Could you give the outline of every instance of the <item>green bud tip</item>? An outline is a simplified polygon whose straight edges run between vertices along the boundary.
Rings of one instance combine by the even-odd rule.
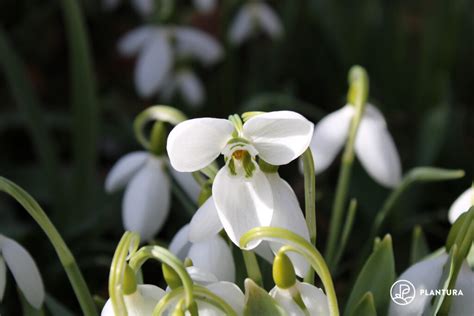
[[[124,271],[123,286],[123,291],[124,295],[129,295],[135,293],[137,289],[137,284],[135,275],[134,271],[130,268],[128,264],[127,264]]]
[[[184,261],[184,265],[187,269],[187,267],[190,267],[194,265],[192,259],[188,257],[187,258],[186,257]]]
[[[168,265],[163,263],[162,266],[163,275],[166,282],[171,289],[174,289],[182,286],[182,283],[180,278],[178,274]]]
[[[273,278],[275,283],[278,287],[282,289],[286,289],[290,288],[294,286],[296,282],[296,277],[293,265],[291,261],[287,255],[279,252],[275,258],[273,264]]]

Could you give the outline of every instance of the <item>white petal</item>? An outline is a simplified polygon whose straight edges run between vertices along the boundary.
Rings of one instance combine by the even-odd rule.
[[[347,105],[336,111],[331,113],[322,119],[315,127],[313,136],[311,141],[310,146],[315,164],[315,169],[316,173],[324,171],[332,162],[343,146],[347,139],[349,131],[351,120],[354,114],[354,109],[352,105]]]
[[[176,45],[177,52],[181,56],[190,56],[196,58],[205,65],[209,65],[216,62],[223,57],[223,51],[218,41],[208,34],[195,28],[187,27],[178,27],[175,29]]]
[[[308,148],[313,132],[313,124],[298,113],[290,111],[276,111],[259,115],[251,118],[245,123],[243,128],[245,137],[249,138],[254,146],[257,150],[259,156],[267,162],[274,165],[282,165],[287,164],[298,157]]]
[[[127,314],[130,316],[135,316],[152,315],[154,309],[158,303],[161,298],[165,295],[165,291],[158,287],[154,285],[146,284],[141,284],[137,286],[137,291],[129,295],[124,295],[124,299],[127,310]]]
[[[462,289],[463,293],[463,296],[454,296],[450,311],[450,315],[469,315],[473,313],[474,307],[474,303],[472,299],[474,296],[474,273],[464,261],[456,281],[455,289]]]
[[[228,244],[223,239],[221,236],[217,235],[206,241],[195,243],[191,246],[188,256],[192,261],[193,265],[203,270],[206,270],[214,274],[219,280],[224,281],[234,282],[235,278],[235,265],[233,259],[232,252]]]
[[[449,210],[448,216],[451,223],[454,223],[461,214],[469,210],[469,208],[473,205],[473,201],[474,191],[472,188],[469,188],[458,197],[451,206]]]
[[[134,8],[140,15],[145,16],[151,15],[153,12],[154,0],[132,0],[132,5]]]
[[[138,93],[142,97],[149,97],[160,89],[164,82],[173,64],[173,57],[170,45],[165,31],[154,30],[154,32],[151,38],[143,48],[138,58],[135,70],[135,82]]]
[[[198,200],[200,194],[201,188],[194,178],[192,174],[193,173],[185,172],[180,172],[175,170],[174,168],[170,167],[169,170],[170,170],[173,177],[190,198],[194,201]]]
[[[323,316],[330,315],[327,297],[321,289],[307,283],[298,282],[297,287],[301,295],[302,299],[310,314],[315,316],[319,315]]]
[[[253,4],[255,14],[259,24],[263,31],[267,34],[272,38],[276,38],[280,37],[283,33],[283,28],[280,20],[272,8],[265,3],[260,2]]]
[[[101,316],[115,316],[115,314],[113,310],[113,307],[111,299],[108,299],[105,304],[101,312]]]
[[[0,254],[0,303],[3,299],[4,293],[6,285],[6,268],[4,260],[2,256]],[[3,238],[1,235],[0,238]]]
[[[266,174],[266,175],[272,189],[274,209],[271,225],[273,227],[279,227],[287,229],[301,236],[309,241],[309,231],[304,217],[296,196],[291,186],[278,175],[278,173]],[[302,256],[294,253],[290,253],[289,256],[295,268],[296,273],[303,278],[307,273],[310,265],[308,263]],[[275,253],[279,250],[282,245],[282,243],[270,242],[270,246]]]
[[[204,286],[206,286],[213,283],[218,282],[218,280],[216,276],[212,273],[206,270],[201,269],[195,266],[191,266],[186,268],[187,271],[194,283]]]
[[[181,94],[186,102],[190,105],[196,107],[202,104],[204,100],[204,88],[201,82],[193,72],[189,71],[180,71],[177,77],[177,81]]]
[[[273,199],[270,185],[265,175],[257,167],[250,178],[246,178],[242,176],[235,176],[231,175],[228,167],[223,167],[216,176],[212,187],[213,195],[218,214],[222,224],[230,239],[238,246],[240,238],[243,234],[254,227],[265,226],[269,226],[271,222],[273,211]],[[259,242],[249,244],[249,248],[257,247]]]
[[[239,45],[246,40],[252,35],[254,24],[253,16],[251,11],[248,5],[244,5],[239,11],[236,16],[232,22],[229,33],[229,41],[235,45]]]
[[[188,224],[184,226],[175,234],[169,245],[169,251],[176,255],[179,259],[183,261],[188,257],[188,253],[192,245],[188,238],[189,230],[189,224]]]
[[[193,3],[197,10],[202,13],[208,13],[214,10],[217,4],[217,0],[194,0]]]
[[[164,162],[159,159],[150,156],[144,167],[135,175],[128,185],[125,192],[122,209],[125,229],[139,233],[144,241],[151,239],[162,227],[166,219],[169,212],[170,196],[170,186],[169,179],[163,168]]]
[[[217,214],[217,211],[213,197],[211,196],[197,211],[194,215],[190,223],[189,240],[193,242],[197,242],[205,240],[211,238],[218,233],[223,227],[221,222]]]
[[[385,120],[380,112],[369,103],[366,108],[357,133],[355,144],[355,151],[358,158],[365,169],[372,178],[380,184],[387,187],[396,187],[401,180],[401,165],[399,156],[393,140],[386,126]]]
[[[234,127],[229,121],[224,119],[204,118],[198,118],[185,121],[179,124],[170,132],[167,142],[167,151],[173,168],[182,172],[194,172],[207,166],[218,157],[228,141],[230,140]]]
[[[30,254],[19,244],[15,241],[6,237],[2,237],[1,248],[2,255],[18,286],[24,295],[29,304],[38,309],[42,306],[45,298],[45,294],[43,282],[37,266]]]
[[[229,282],[219,282],[217,283],[211,284],[207,286],[209,290],[223,299],[233,308],[237,315],[243,315],[244,303],[245,298],[244,295],[237,285]]]
[[[305,316],[305,313],[303,311],[297,304],[292,297],[290,291],[282,289],[279,288],[275,286],[269,293],[282,308],[284,309],[288,316]]]
[[[118,45],[118,50],[121,55],[125,56],[130,57],[138,53],[145,45],[150,39],[155,31],[156,33],[156,28],[148,26],[142,26],[144,27],[139,27],[133,30],[128,32],[119,40]]]
[[[149,154],[144,151],[136,151],[128,154],[119,159],[112,168],[109,172],[105,181],[105,187],[106,191],[110,193],[118,190],[123,188],[131,179],[140,168],[144,165]]]

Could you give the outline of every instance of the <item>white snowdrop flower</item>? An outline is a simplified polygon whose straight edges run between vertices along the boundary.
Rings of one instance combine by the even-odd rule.
[[[168,81],[173,69],[175,58],[185,56],[196,60],[207,66],[216,62],[221,58],[223,53],[220,45],[213,37],[202,31],[190,27],[170,26],[144,26],[135,29],[125,34],[119,42],[118,47],[120,53],[125,56],[129,56],[138,55],[135,71],[135,83],[137,91],[141,97],[150,97],[155,93],[162,89],[166,81]],[[185,85],[190,85],[189,73]],[[196,97],[195,90],[193,96]]]
[[[401,180],[401,167],[400,158],[394,142],[387,128],[385,120],[381,112],[371,104],[367,104],[357,132],[355,143],[355,153],[362,165],[370,176],[377,182],[382,185],[388,187],[395,187]],[[319,173],[325,170],[332,162],[343,147],[348,137],[351,121],[355,113],[355,107],[349,104],[338,110],[331,113],[322,119],[315,127],[314,134],[310,145],[315,163],[315,172]]]
[[[235,265],[230,247],[221,236],[217,234],[212,236],[206,240],[194,243],[190,242],[188,237],[189,231],[189,223],[179,230],[170,243],[169,250],[173,253],[180,259],[184,261],[185,258],[189,258],[193,261],[193,266],[198,268],[203,271],[211,272],[216,276],[218,280],[233,282],[235,281]]]
[[[146,284],[138,284],[136,290],[133,294],[124,295],[125,306],[127,310],[128,316],[145,316],[152,315],[155,307],[163,296],[166,294],[164,290],[154,285]],[[113,309],[112,302],[109,298],[101,311],[101,316],[115,316]]]
[[[123,223],[126,230],[132,231],[140,234],[142,240],[150,240],[162,227],[169,213],[170,205],[171,186],[169,177],[165,169],[168,163],[166,159],[162,157],[158,157],[144,151],[136,151],[128,154],[121,158],[113,167],[107,176],[105,183],[105,187],[107,192],[111,193],[126,187],[122,205],[122,213]],[[191,174],[185,174],[169,168],[173,176],[192,199],[197,200],[200,189],[193,179]]]
[[[143,16],[148,16],[152,14],[153,13],[154,5],[154,0],[132,0],[131,3],[132,7],[134,8],[136,12]],[[102,1],[103,7],[107,10],[114,10],[112,9],[118,8],[117,7],[121,1],[119,0],[104,0]]]
[[[272,8],[262,1],[250,1],[243,5],[238,12],[230,27],[229,36],[229,41],[235,45],[240,45],[256,33],[260,31],[264,33],[273,39],[277,39],[283,35],[283,27],[279,18]]]
[[[197,10],[198,11],[202,13],[209,13],[213,11],[216,8],[217,4],[217,0],[193,0],[193,3],[195,7]]]
[[[256,161],[256,156],[273,165],[285,165],[298,157],[308,148],[314,125],[299,114],[289,111],[279,111],[262,114],[251,118],[238,130],[234,130],[234,126],[229,120],[209,118],[192,119],[178,124],[169,134],[167,148],[172,166],[177,170],[185,172],[196,171],[205,167],[215,160],[222,153],[226,160],[226,165],[220,169],[215,178],[212,188],[212,197],[205,202],[192,219],[190,226],[190,240],[194,242],[202,241],[224,228],[230,239],[238,246],[241,235],[254,227],[274,225],[290,229],[306,238],[308,234],[302,213],[293,191],[289,185],[276,174],[268,174],[261,171]],[[256,240],[249,247],[255,247],[260,243]]]
[[[165,101],[170,101],[175,93],[181,95],[185,102],[193,107],[197,107],[203,103],[205,96],[204,88],[202,83],[200,79],[189,69],[182,69],[170,74],[168,81],[165,84],[162,89],[162,96]]]
[[[43,282],[37,266],[30,254],[17,242],[7,237],[0,234],[0,301],[2,301],[6,285],[7,267],[11,272],[15,280],[17,285],[30,305],[37,309],[40,309],[45,299],[45,292]]]
[[[471,187],[461,194],[454,202],[451,206],[448,213],[449,222],[454,223],[461,214],[468,211],[471,206],[474,205],[474,191],[472,187]]]
[[[285,289],[275,286],[269,293],[286,312],[288,316],[304,316],[308,315],[313,316],[325,316],[330,315],[327,297],[321,289],[310,284],[297,281],[292,287]],[[295,295],[299,295],[306,308],[306,312],[300,305],[298,305],[294,298]]]
[[[399,280],[407,280],[411,282],[415,288],[415,299],[409,304],[405,305],[401,305],[391,302],[389,309],[389,316],[416,316],[423,315],[424,311],[430,306],[432,296],[426,295],[420,295],[420,290],[428,293],[432,290],[438,289],[440,280],[443,272],[443,267],[449,256],[445,253],[436,257],[427,259],[417,263],[406,270],[399,278]],[[464,262],[459,272],[454,288],[458,291],[462,291],[464,295],[460,296],[453,295],[449,315],[453,316],[466,315],[471,315],[474,308],[474,303],[472,299],[474,296],[474,272],[471,271],[468,265]]]

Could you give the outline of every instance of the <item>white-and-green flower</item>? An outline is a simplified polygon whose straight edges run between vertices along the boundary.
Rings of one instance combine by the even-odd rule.
[[[394,142],[388,130],[383,114],[373,105],[367,103],[357,133],[355,143],[355,153],[362,165],[370,176],[377,182],[382,185],[388,187],[395,187],[401,180],[402,173],[400,159],[399,155]],[[315,172],[319,173],[325,170],[334,160],[345,144],[348,137],[351,121],[355,113],[355,107],[349,104],[338,110],[331,113],[325,117],[315,126],[314,133],[310,146],[315,162]]]
[[[454,223],[460,215],[468,211],[470,207],[474,205],[474,189],[471,187],[462,193],[454,202],[451,206],[448,213],[449,222]]]
[[[25,248],[15,241],[7,237],[0,234],[0,301],[2,300],[6,286],[7,272],[7,266],[14,278],[19,289],[20,289],[28,303],[37,309],[41,308],[45,298],[45,292],[43,282],[37,266],[34,260]]]

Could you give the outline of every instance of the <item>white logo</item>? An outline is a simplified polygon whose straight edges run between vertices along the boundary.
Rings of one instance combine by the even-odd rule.
[[[407,305],[411,303],[414,299],[416,294],[416,291],[414,286],[410,281],[404,280],[397,280],[391,287],[390,292],[391,298],[393,302],[399,305]]]

